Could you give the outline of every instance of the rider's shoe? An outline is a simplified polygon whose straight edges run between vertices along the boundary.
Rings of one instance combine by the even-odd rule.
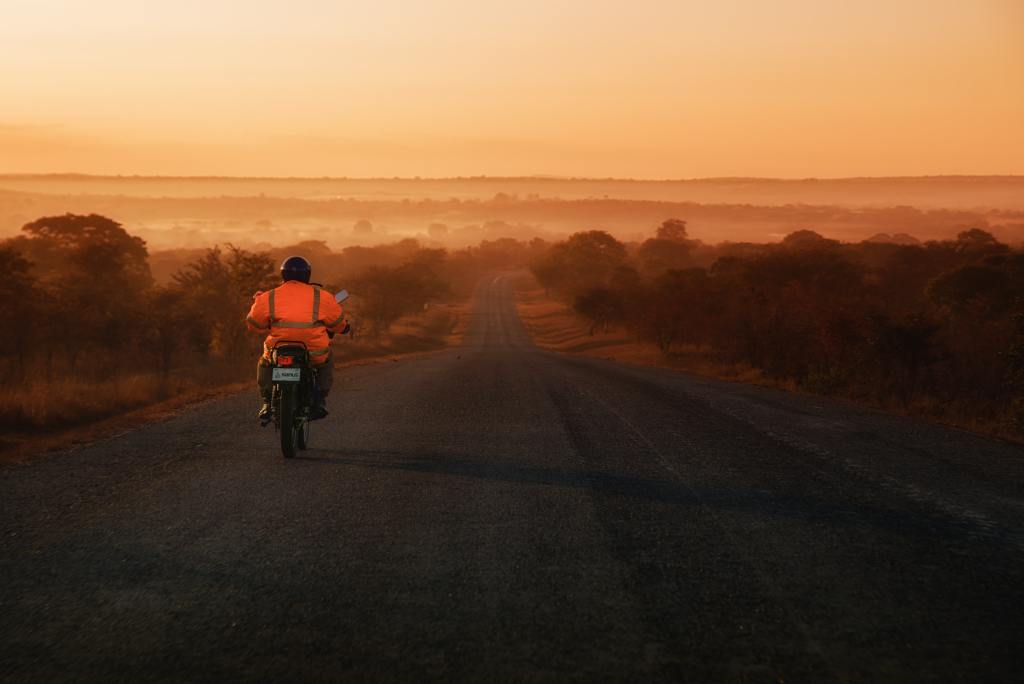
[[[273,417],[272,405],[270,401],[264,401],[258,413],[258,419],[260,420],[261,426],[266,426],[272,421]]]
[[[328,416],[328,412],[326,408],[323,404],[316,404],[310,408],[309,421],[324,419]]]

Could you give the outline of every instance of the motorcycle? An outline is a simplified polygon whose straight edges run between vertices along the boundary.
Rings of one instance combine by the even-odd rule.
[[[272,391],[272,412],[275,429],[279,436],[283,458],[294,458],[298,450],[305,450],[309,447],[311,411],[318,402],[317,371],[311,362],[306,344],[299,341],[281,340],[270,352]],[[340,303],[350,296],[345,289],[335,295],[335,299]]]
[[[309,443],[309,429],[310,409],[316,404],[316,370],[309,361],[308,349],[304,343],[283,341],[271,350],[272,382],[273,389],[272,402],[275,431],[279,434],[282,453],[285,458],[294,458],[297,450],[307,450]]]

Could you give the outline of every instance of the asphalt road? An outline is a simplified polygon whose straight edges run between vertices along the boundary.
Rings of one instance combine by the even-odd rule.
[[[254,395],[198,405],[175,417],[83,448],[0,469],[0,678],[9,681],[57,680],[534,679],[743,681],[1020,680],[1024,675],[1024,455],[1021,448],[821,399],[541,351],[532,347],[517,318],[506,279],[482,283],[463,347],[403,362],[360,367],[340,372],[329,419],[315,424],[308,457],[284,462],[272,433],[256,426]]]

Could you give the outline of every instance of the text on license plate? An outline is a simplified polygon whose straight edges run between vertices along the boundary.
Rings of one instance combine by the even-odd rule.
[[[274,368],[272,378],[273,382],[296,382],[300,381],[301,369],[297,368]]]

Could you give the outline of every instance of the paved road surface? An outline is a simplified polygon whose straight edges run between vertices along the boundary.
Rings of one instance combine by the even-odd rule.
[[[481,286],[465,346],[429,357],[346,370],[332,399],[333,417],[316,425],[308,458],[284,462],[270,432],[256,428],[252,395],[194,407],[169,420],[71,452],[0,470],[0,680],[69,679],[455,679],[669,679],[751,681],[1005,680],[1024,678],[1024,456],[1020,448],[817,399],[533,349],[516,318],[509,284],[499,277]]]

